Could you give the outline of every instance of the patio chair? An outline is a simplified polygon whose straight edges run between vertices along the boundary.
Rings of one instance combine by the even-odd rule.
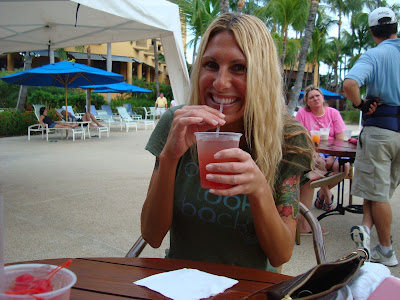
[[[133,112],[132,109],[132,107],[130,103],[126,103],[122,105],[126,108],[126,109],[128,113],[132,118],[132,119],[137,120],[141,120],[142,118],[142,116]]]
[[[67,111],[74,117],[77,119],[81,118],[83,114],[84,113],[74,113],[72,106],[68,105],[67,107]],[[62,110],[65,110],[65,106],[66,105],[62,106]]]
[[[126,129],[126,132],[128,132],[130,127],[135,127],[135,128],[137,132],[137,124],[129,115],[125,108],[126,107],[117,107],[118,112],[120,117],[120,122],[125,125]],[[121,131],[122,129],[122,124],[121,126]]]
[[[108,105],[103,105],[101,106],[103,111],[106,111],[109,116],[115,119],[119,119],[119,115],[117,113],[113,113],[110,106]]]
[[[154,119],[156,119],[158,115],[157,116],[157,111],[155,107],[149,107],[150,111],[150,116]]]
[[[156,118],[156,114],[155,110],[154,112],[151,112],[151,108],[150,106],[150,111],[148,111],[146,107],[143,107],[145,114],[145,120],[149,119],[152,118],[150,119],[154,119]]]
[[[70,130],[72,132],[73,140],[74,142],[76,136],[79,135],[81,136],[81,139],[85,139],[85,131],[81,128],[74,128],[76,129],[68,128],[48,128],[48,126],[44,127],[39,123],[35,124],[28,127],[28,140],[30,140],[30,136],[31,132],[41,132],[42,134],[42,140],[44,137],[44,133],[46,134],[46,138],[47,142],[49,139],[48,135],[53,132],[55,133],[59,133],[61,138],[61,136],[62,132],[66,132],[66,130]],[[38,121],[40,120],[40,109],[46,105],[38,104],[33,104],[35,115]]]
[[[324,243],[323,238],[322,230],[319,223],[317,219],[307,207],[303,203],[299,202],[299,210],[302,216],[306,219],[310,226],[312,231],[313,241],[315,254],[316,256],[317,264],[326,263],[326,255]],[[300,233],[299,226],[297,226],[296,235],[296,244],[300,246]]]
[[[86,130],[87,133],[86,133],[90,140],[91,136],[90,129],[90,123],[93,121],[82,121],[78,123],[80,123],[83,130],[87,129]],[[105,127],[92,127],[92,129],[96,129],[99,133],[99,138],[101,138],[101,136],[102,132],[106,132],[108,138],[109,136],[109,131],[108,127],[104,126]],[[72,114],[76,119],[80,119],[85,114],[79,113],[80,114],[75,114],[72,108],[72,106],[68,106],[68,112]],[[62,106],[62,109],[65,110],[65,106]],[[93,108],[94,110],[95,112],[95,108]],[[100,120],[99,117],[98,120]],[[87,124],[87,126],[84,125]],[[92,107],[91,110],[92,112]]]
[[[121,132],[122,130],[122,122],[116,120],[111,116],[104,110],[97,110],[98,115],[102,121],[108,125],[109,130],[111,129],[111,125],[121,125]]]
[[[299,210],[301,214],[309,223],[312,229],[313,234],[313,238],[314,250],[317,264],[325,263],[327,262],[325,249],[322,232],[320,225],[317,219],[305,205],[299,202]],[[139,256],[147,244],[141,235],[128,252],[125,257],[139,257]]]
[[[90,113],[93,114],[94,117],[99,120],[100,118],[98,117],[97,108],[96,110],[95,105],[90,105]],[[88,108],[86,104],[85,106],[86,112],[88,112]]]

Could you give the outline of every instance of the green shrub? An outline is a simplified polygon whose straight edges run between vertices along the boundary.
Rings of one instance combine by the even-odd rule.
[[[343,119],[346,124],[358,124],[359,122],[359,117],[360,113],[358,110],[354,110],[355,109],[351,110],[345,111],[340,111],[341,115]]]
[[[5,111],[0,113],[0,136],[4,137],[7,136],[15,136],[20,135],[27,134],[27,127],[33,124],[38,123],[33,111],[26,111],[22,112],[16,111]]]
[[[39,123],[33,111],[28,111],[26,110],[22,112],[15,110],[8,109],[0,113],[0,137],[27,135],[27,130],[28,126]],[[48,115],[55,121],[60,121],[56,114],[54,109],[49,109]]]

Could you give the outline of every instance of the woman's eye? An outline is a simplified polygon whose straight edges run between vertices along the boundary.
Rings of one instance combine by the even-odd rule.
[[[246,72],[247,68],[246,65],[241,64],[238,64],[234,65],[232,69],[234,70],[232,71],[239,72]]]
[[[218,64],[213,61],[208,61],[204,63],[203,66],[203,67],[211,69],[218,69]]]

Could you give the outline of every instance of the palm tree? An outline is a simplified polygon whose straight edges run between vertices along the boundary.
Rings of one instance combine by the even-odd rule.
[[[344,16],[348,16],[354,11],[358,12],[361,10],[363,2],[360,0],[325,0],[325,2],[329,4],[332,12],[338,15],[338,41],[341,42],[341,33],[342,19]],[[338,80],[338,70],[339,62],[341,54],[341,48],[337,48],[336,61],[335,75],[334,73],[335,79],[335,90],[338,94],[340,86]]]
[[[319,8],[317,18],[312,38],[310,50],[310,61],[313,67],[313,74],[319,74],[319,68],[320,62],[326,52],[327,46],[327,40],[328,32],[334,23],[328,16],[325,11],[322,7]]]
[[[197,47],[197,44],[206,30],[209,25],[216,17],[219,13],[219,7],[220,3],[219,0],[175,0],[174,2],[178,4],[180,8],[182,21],[188,24],[189,29],[192,33],[194,37],[191,41],[189,41],[188,45],[193,44],[193,60],[195,59]]]
[[[314,29],[316,16],[319,4],[319,0],[311,0],[309,17],[308,18],[305,34],[302,45],[300,53],[299,60],[298,69],[294,86],[290,95],[290,99],[288,105],[288,113],[291,114],[293,113],[297,104],[298,100],[301,90],[307,56],[308,51]]]
[[[159,88],[159,84],[158,67],[158,50],[157,41],[156,39],[152,39],[152,43],[154,47],[154,53],[155,71],[155,76],[156,92],[157,98],[159,95],[160,90]]]
[[[220,12],[221,14],[229,12],[229,0],[220,0]]]
[[[297,24],[297,29],[306,22],[303,21],[307,18],[308,4],[308,0],[277,0],[273,1],[269,1],[267,5],[263,7],[258,10],[257,15],[263,17],[267,17],[269,16],[276,20],[278,24],[281,28],[281,34],[283,38],[282,50],[281,59],[282,65],[285,61],[286,49],[286,45],[289,39],[288,37],[288,33],[290,26],[296,26]]]

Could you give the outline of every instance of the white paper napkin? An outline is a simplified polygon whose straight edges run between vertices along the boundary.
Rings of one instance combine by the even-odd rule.
[[[150,276],[134,282],[132,283],[142,286],[144,286],[152,290],[156,291],[169,298],[177,300],[194,300],[211,297],[218,294],[235,285],[238,281],[230,278],[214,275],[194,269],[189,269],[186,268],[158,274]]]

